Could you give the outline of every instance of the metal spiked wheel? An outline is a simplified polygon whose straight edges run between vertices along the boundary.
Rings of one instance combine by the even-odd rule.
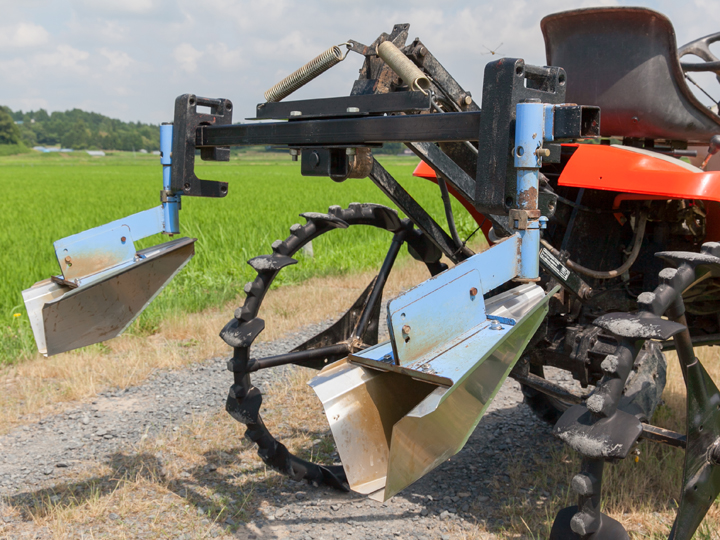
[[[344,209],[338,206],[331,207],[327,214],[315,213],[300,214],[307,220],[305,225],[294,224],[290,229],[291,235],[284,241],[277,241],[272,244],[272,254],[256,257],[247,262],[257,271],[257,278],[245,286],[246,300],[220,334],[224,341],[233,348],[233,356],[228,362],[228,368],[235,376],[226,403],[226,409],[233,418],[247,426],[246,437],[258,445],[258,454],[266,465],[296,480],[306,480],[316,485],[324,483],[338,489],[347,490],[345,477],[342,466],[325,466],[305,461],[290,453],[286,447],[272,436],[263,422],[259,412],[262,404],[262,393],[251,382],[250,373],[265,368],[293,364],[318,369],[355,351],[377,343],[382,291],[402,244],[407,244],[412,256],[425,263],[432,276],[447,268],[440,262],[441,252],[431,241],[408,220],[401,220],[394,210],[380,205],[355,203]],[[315,238],[334,229],[343,229],[357,225],[370,226],[388,231],[394,235],[380,271],[346,313],[330,327],[286,354],[263,358],[251,358],[251,346],[266,324],[258,315],[264,296],[283,267],[298,263],[292,256]]]
[[[691,540],[720,491],[720,391],[695,355],[686,317],[682,293],[699,279],[720,276],[720,243],[708,242],[702,246],[700,253],[684,252],[663,252],[655,254],[673,266],[660,272],[660,285],[652,292],[642,293],[638,298],[638,312],[605,314],[594,323],[614,335],[618,343],[615,353],[606,357],[601,366],[605,375],[584,405],[575,405],[566,411],[555,426],[555,434],[582,456],[582,471],[573,478],[572,486],[578,497],[578,504],[561,510],[557,516],[550,535],[551,540],[577,539],[610,540],[629,538],[622,525],[600,511],[604,462],[623,459],[641,436],[685,449],[685,464],[679,508],[669,540]],[[672,337],[687,390],[686,414],[687,423],[685,436],[642,424],[637,417],[621,409],[622,393],[640,344],[648,340],[666,341]]]

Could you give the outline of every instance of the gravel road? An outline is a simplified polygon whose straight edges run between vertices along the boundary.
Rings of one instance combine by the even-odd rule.
[[[507,380],[466,446],[459,454],[382,506],[357,494],[348,494],[298,483],[276,487],[269,485],[255,493],[267,503],[231,535],[236,538],[374,539],[379,538],[440,539],[459,538],[500,538],[507,522],[500,509],[508,503],[511,468],[521,461],[546,460],[550,451],[560,446],[550,433],[549,427],[538,420],[523,403],[518,383]],[[12,518],[2,514],[4,508],[30,498],[48,487],[57,486],[90,462],[101,462],[109,456],[165,429],[178,429],[194,414],[222,410],[231,379],[223,358],[213,358],[179,370],[158,372],[143,384],[123,391],[102,393],[89,403],[78,403],[60,414],[48,416],[36,423],[21,426],[0,439],[0,524],[12,539]],[[318,326],[311,326],[278,341],[257,345],[256,354],[269,355],[286,351],[318,332]],[[253,382],[260,387],[283,375],[282,370],[267,370],[253,375]],[[543,499],[551,495],[527,484],[520,489],[529,496]],[[229,533],[221,524],[215,524],[211,537]],[[478,526],[491,532],[478,532]]]

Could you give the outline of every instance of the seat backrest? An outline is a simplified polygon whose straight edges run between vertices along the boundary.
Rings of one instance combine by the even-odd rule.
[[[584,105],[598,105],[601,109],[601,135],[615,136],[686,141],[706,144],[712,135],[720,133],[720,118],[697,100],[688,87],[678,59],[675,33],[671,23],[664,15],[645,8],[610,7],[573,10],[547,16],[540,22],[545,41],[548,65],[563,67],[567,73],[567,101]]]

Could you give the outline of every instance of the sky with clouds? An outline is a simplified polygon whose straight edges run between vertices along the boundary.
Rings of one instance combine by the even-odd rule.
[[[715,0],[617,2],[600,0],[506,1],[426,1],[366,0],[361,3],[318,1],[264,0],[128,0],[116,1],[94,0],[0,0],[0,103],[16,110],[68,110],[76,107],[128,121],[159,122],[172,120],[174,97],[184,93],[229,98],[235,105],[235,119],[252,116],[266,89],[333,44],[352,39],[368,44],[383,32],[389,32],[395,23],[411,23],[410,38],[419,37],[464,87],[480,97],[484,65],[493,58],[486,50],[500,45],[499,54],[523,58],[529,63],[544,64],[544,48],[539,22],[547,14],[568,9],[601,5],[643,5],[664,13],[673,21],[679,45],[720,30],[720,11]],[[346,60],[293,95],[294,99],[348,94],[363,59],[353,53]]]

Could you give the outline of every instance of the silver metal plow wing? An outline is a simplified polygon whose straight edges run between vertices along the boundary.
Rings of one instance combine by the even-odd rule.
[[[388,306],[388,322],[391,340],[350,356],[325,368],[309,383],[323,404],[351,489],[381,501],[387,500],[455,454],[462,448],[547,312],[547,304],[554,291],[546,295],[542,288],[532,283],[527,283],[484,301],[482,291],[495,288],[505,278],[494,271],[493,257],[514,248],[512,238],[433,278],[391,301]]]
[[[182,268],[187,264],[194,254],[194,239],[184,238],[132,253],[132,257],[108,268],[101,265],[97,273],[88,275],[76,283],[65,279],[56,278],[38,282],[22,293],[25,302],[38,349],[42,354],[49,356],[110,339],[121,334]]]

